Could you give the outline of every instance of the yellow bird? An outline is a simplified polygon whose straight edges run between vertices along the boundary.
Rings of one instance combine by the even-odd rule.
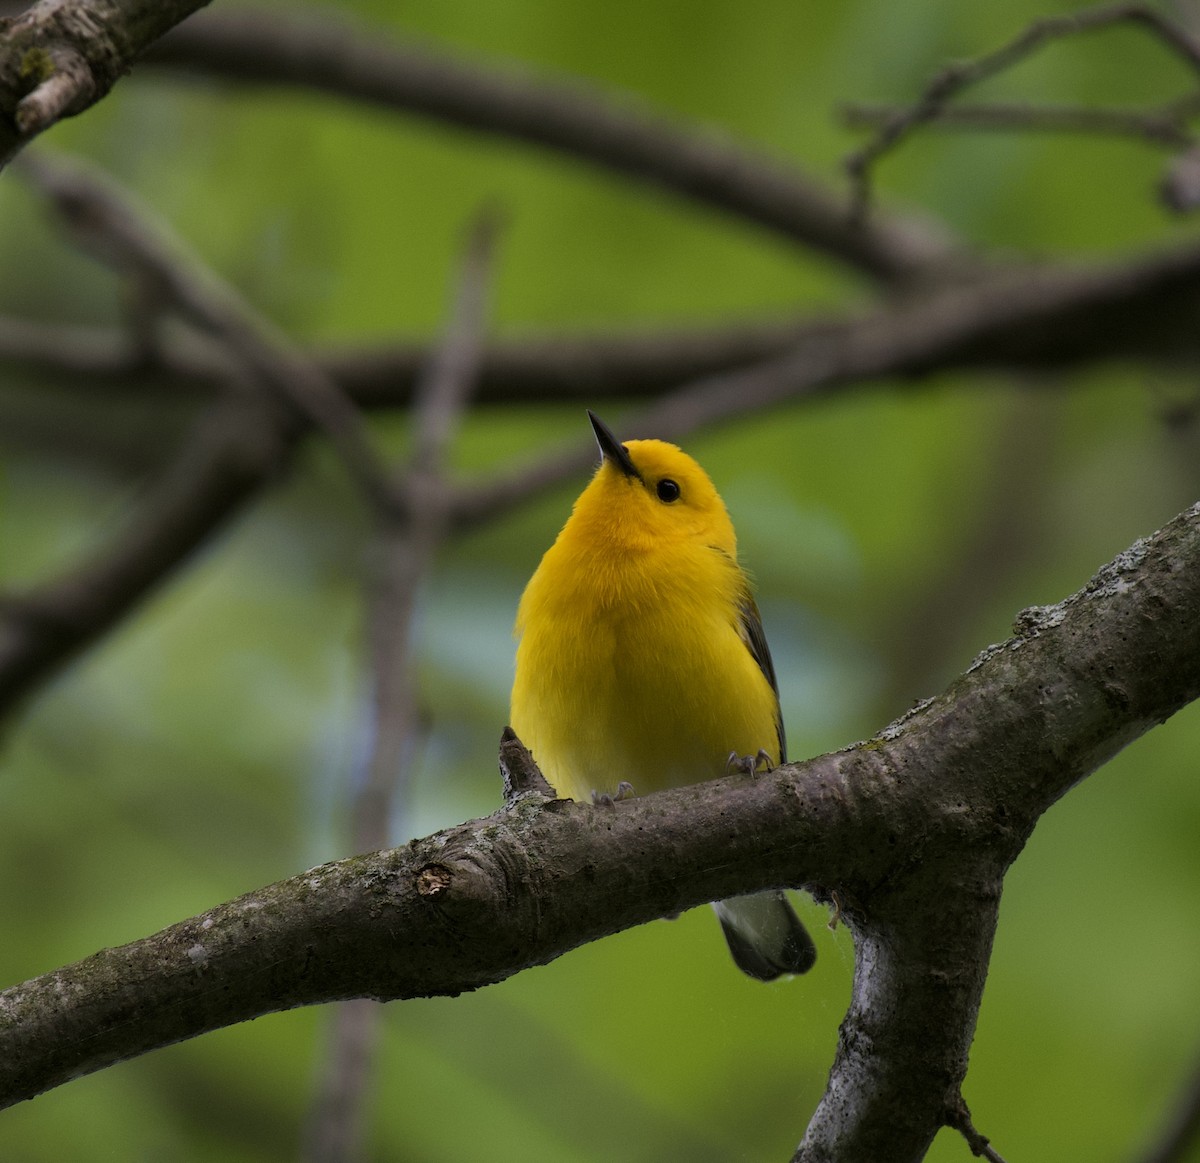
[[[643,793],[722,776],[734,765],[748,769],[785,762],[786,750],[774,669],[748,579],[738,564],[735,533],[722,499],[699,463],[675,446],[658,440],[631,440],[624,444],[589,410],[602,462],[527,586],[520,603],[514,634],[519,638],[510,722],[555,790],[576,799],[633,791]],[[761,981],[807,971],[815,961],[815,946],[781,891],[769,891],[713,903],[736,964]]]

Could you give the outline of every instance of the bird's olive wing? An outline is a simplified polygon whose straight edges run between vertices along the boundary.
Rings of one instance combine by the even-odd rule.
[[[760,615],[753,597],[748,590],[740,598],[738,628],[740,636],[775,693],[775,717],[779,748],[779,762],[787,761],[785,731],[779,706],[778,685],[772,659],[763,629]]]

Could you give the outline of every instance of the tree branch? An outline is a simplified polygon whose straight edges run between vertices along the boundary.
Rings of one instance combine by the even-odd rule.
[[[1103,568],[1082,590],[1058,605],[1022,611],[1013,638],[985,651],[955,683],[864,744],[755,778],[733,777],[601,807],[522,796],[492,816],[395,849],[323,866],[116,949],[0,993],[0,1096],[9,1104],[137,1053],[273,1010],[349,997],[397,998],[456,993],[491,983],[601,936],[713,899],[774,886],[807,885],[821,898],[835,891],[858,945],[852,999],[826,1092],[795,1158],[799,1160],[918,1160],[938,1127],[955,1121],[1004,874],[1043,811],[1115,752],[1200,694],[1200,509],[1198,504]]]
[[[86,5],[75,0],[40,0],[19,16],[0,21],[0,169],[30,140],[60,119],[78,114],[103,98],[150,44],[192,13],[208,4],[208,0],[90,0]]]
[[[1125,329],[1136,316],[1149,331],[1161,333],[1160,354],[1173,351],[1170,334],[1182,345],[1174,354],[1194,357],[1198,340],[1194,326],[1183,324],[1200,288],[1200,249],[1177,250],[1100,274],[1084,269],[1055,268],[1001,271],[976,283],[943,288],[851,320],[809,329],[800,341],[771,360],[696,381],[663,398],[622,428],[631,434],[677,440],[699,427],[778,405],[821,396],[853,383],[862,385],[888,376],[920,377],[950,367],[987,363],[1018,368],[1033,356],[1049,366],[1072,361],[1086,348],[1094,357],[1100,349],[1115,355],[1129,334]],[[489,518],[586,467],[590,455],[582,444],[515,471],[458,490],[456,519],[468,526]]]
[[[834,345],[852,352],[864,334],[878,332],[886,318],[897,318],[899,332],[907,320],[952,310],[962,329],[952,343],[931,352],[920,371],[986,367],[1030,371],[1056,370],[1107,359],[1196,360],[1200,353],[1194,313],[1200,303],[1200,246],[1188,245],[1089,266],[1066,264],[997,268],[969,282],[930,286],[923,295],[853,316],[738,324],[699,329],[599,336],[533,336],[490,343],[481,355],[478,403],[594,402],[598,397],[653,400],[685,383],[808,350],[816,355]],[[185,338],[164,343],[155,363],[147,364],[133,344],[118,331],[34,323],[0,316],[0,358],[34,371],[63,376],[65,388],[94,392],[142,391],[161,387],[165,375],[179,391],[200,392],[227,373],[227,363]],[[429,345],[415,343],[315,351],[307,354],[357,405],[368,409],[409,406],[419,369],[429,360]],[[880,373],[918,374],[897,365]]]
[[[947,239],[937,236],[931,223],[879,218],[871,224],[853,224],[839,199],[796,168],[752,152],[708,128],[691,128],[667,119],[623,93],[615,99],[572,84],[535,79],[518,71],[460,62],[382,40],[377,34],[355,31],[341,21],[281,19],[277,12],[222,12],[189,23],[156,46],[146,62],[254,84],[296,85],[396,110],[439,119],[470,130],[512,138],[559,152],[741,217],[885,281],[903,280],[953,256]]]

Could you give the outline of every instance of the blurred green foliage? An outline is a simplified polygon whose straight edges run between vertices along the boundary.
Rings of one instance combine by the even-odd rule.
[[[347,854],[345,809],[366,722],[361,615],[366,522],[335,461],[310,451],[290,478],[8,724],[0,764],[0,972],[8,984],[136,937],[303,867]],[[1082,585],[1097,566],[1197,498],[1196,432],[1162,423],[1162,405],[1182,388],[1168,373],[1120,366],[1030,383],[982,376],[872,385],[702,434],[688,443],[729,501],[776,654],[793,757],[839,747],[870,733],[958,671],[1026,605],[1054,601]],[[249,92],[154,74],[128,79],[97,109],[50,132],[47,144],[89,156],[127,182],[264,312],[304,342],[430,335],[440,323],[464,224],[485,200],[510,213],[497,270],[495,331],[603,329],[753,318],[854,304],[864,291],[844,273],[745,225],[532,149],[296,92]],[[812,976],[764,988],[734,971],[706,909],[606,940],[473,996],[391,1005],[373,1099],[372,1158],[427,1161],[785,1159],[821,1092],[849,989],[853,945],[809,905],[821,957]],[[1124,1160],[1153,1132],[1193,1054],[1200,1006],[1199,712],[1190,709],[1133,746],[1049,813],[1010,876],[966,1092],[978,1125],[1009,1159]],[[667,111],[709,123],[838,181],[836,160],[854,144],[834,116],[839,101],[906,99],[944,61],[988,50],[1053,5],[917,0],[555,5],[529,0],[450,5],[359,0],[341,10],[462,55],[623,89]],[[90,1076],[0,1115],[0,1158],[9,1163],[73,1160],[269,1161],[293,1158],[327,1032],[324,1012],[272,1016]],[[976,243],[1053,256],[1102,254],[1194,234],[1155,206],[1159,155],[1131,143],[928,132],[881,166],[880,185],[890,201],[921,207]],[[418,631],[428,727],[396,840],[491,811],[500,800],[494,748],[506,715],[515,599],[583,482],[576,481],[450,547],[423,599]],[[8,441],[0,468],[0,583],[24,586],[66,565],[117,527],[138,495],[143,469]],[[12,174],[0,180],[0,311],[77,323],[119,318],[116,281],[61,241]],[[1150,104],[1178,93],[1183,71],[1136,31],[1116,31],[1053,47],[987,87],[984,96]],[[580,409],[481,409],[468,420],[455,459],[464,473],[521,462],[586,431]],[[966,1144],[943,1132],[930,1158],[965,1161]],[[50,388],[4,375],[0,392],[38,392],[56,407]],[[404,447],[403,417],[377,422],[386,445]],[[620,434],[624,409],[600,398],[592,403]]]

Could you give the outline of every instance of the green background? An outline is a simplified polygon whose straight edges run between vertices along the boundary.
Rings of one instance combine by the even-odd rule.
[[[257,886],[348,853],[345,810],[366,723],[361,604],[367,530],[361,504],[332,457],[312,448],[291,477],[204,549],[187,569],[6,724],[0,765],[0,982],[15,982],[145,934]],[[1168,406],[1195,393],[1185,373],[1114,365],[1055,377],[954,376],[853,386],[833,397],[703,432],[686,442],[727,498],[775,653],[793,758],[864,738],[957,673],[1027,605],[1057,601],[1200,494],[1195,424],[1164,422]],[[534,149],[309,94],[246,91],[139,70],[93,111],[48,133],[45,144],[90,157],[125,181],[263,312],[305,343],[430,336],[442,320],[464,226],[484,201],[508,211],[497,267],[493,332],[592,331],[776,317],[855,306],[871,291],[844,271],[745,224]],[[804,898],[821,956],[809,977],[763,987],[733,970],[708,909],[619,935],[471,996],[389,1005],[372,1101],[371,1158],[427,1161],[784,1160],[820,1096],[851,982],[853,943]],[[1200,999],[1200,714],[1192,707],[1133,746],[1049,812],[1010,875],[965,1093],[977,1125],[1009,1160],[1126,1160],[1154,1132],[1195,1055]],[[621,90],[840,182],[838,161],[856,142],[836,121],[840,101],[905,99],[945,61],[991,49],[1033,16],[1072,7],[915,0],[553,4],[540,0],[386,3],[342,4],[341,12],[461,56]],[[275,1015],[126,1063],[0,1114],[0,1160],[261,1161],[294,1158],[327,1032],[329,1010]],[[880,168],[889,203],[924,209],[978,247],[1045,257],[1098,257],[1194,237],[1194,223],[1169,220],[1153,198],[1164,155],[1129,142],[928,132]],[[419,618],[422,700],[430,719],[396,841],[492,811],[501,799],[494,758],[511,680],[511,622],[521,587],[564,519],[581,478],[449,547],[423,595]],[[70,451],[12,429],[0,435],[0,584],[18,588],[52,574],[119,529],[146,480],[138,458]],[[0,181],[0,311],[68,323],[118,320],[118,283],[66,244],[11,173]],[[1126,29],[1050,47],[980,95],[1057,102],[1151,103],[1181,94],[1187,73],[1143,35]],[[587,438],[581,408],[478,408],[455,446],[463,475],[532,460],[561,442]],[[0,399],[10,416],[71,415],[81,396],[0,367]],[[95,446],[164,424],[155,401],[93,408]],[[401,457],[407,433],[402,415],[373,421],[383,448]],[[970,1159],[960,1138],[943,1131],[930,1159]],[[591,403],[619,433],[630,409],[599,397]]]

